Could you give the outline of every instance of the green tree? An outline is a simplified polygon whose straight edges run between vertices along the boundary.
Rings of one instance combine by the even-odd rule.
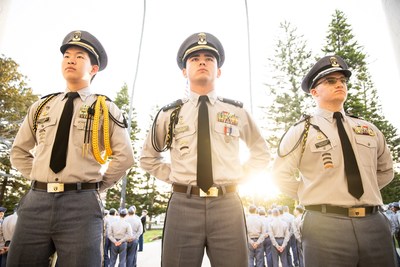
[[[301,82],[306,72],[312,65],[311,58],[311,50],[307,48],[307,43],[303,35],[298,34],[298,29],[286,21],[280,24],[280,32],[277,39],[273,57],[268,60],[271,76],[272,77],[268,77],[270,82],[266,86],[267,93],[270,97],[271,104],[266,107],[262,107],[265,113],[264,121],[268,122],[265,126],[269,133],[267,140],[271,148],[277,148],[281,137],[288,128],[301,119],[303,114],[310,114],[310,109],[314,104],[310,96],[302,91],[301,86]],[[290,206],[294,205],[294,200],[281,194],[277,199],[270,200],[266,202],[262,200],[253,200],[254,204],[267,207],[274,203],[284,204]],[[244,203],[248,200],[244,198]]]
[[[131,200],[138,208],[140,212],[144,209],[148,211],[149,221],[150,222],[149,227],[151,228],[153,220],[157,216],[166,212],[167,205],[170,195],[169,190],[170,192],[169,186],[163,182],[160,181],[155,177],[146,172],[134,177],[137,181],[137,185],[131,193]],[[154,119],[154,117],[150,116],[151,123]],[[159,108],[155,106],[154,110],[159,110]],[[145,134],[148,135],[148,129]]]
[[[276,43],[274,57],[269,59],[270,68],[274,70],[271,79],[272,83],[266,84],[267,92],[271,97],[271,101],[275,104],[264,107],[266,119],[268,123],[267,128],[271,133],[268,137],[267,141],[271,146],[276,148],[280,138],[285,131],[292,125],[301,118],[302,114],[309,113],[309,108],[313,105],[309,96],[304,93],[301,89],[301,81],[306,70],[310,68],[311,64],[310,60],[311,52],[307,48],[307,43],[302,35],[297,35],[297,28],[293,27],[288,21],[280,24],[281,33]]]
[[[131,123],[130,136],[134,150],[135,159],[135,164],[130,168],[126,176],[125,199],[121,200],[121,192],[124,180],[123,179],[116,185],[107,191],[106,202],[107,207],[112,207],[116,208],[122,206],[126,206],[135,205],[137,209],[137,214],[146,209],[150,218],[150,220],[160,214],[165,212],[169,195],[161,190],[160,185],[156,183],[156,178],[140,171],[137,164],[138,160],[138,152],[143,142],[144,141],[138,138],[140,131],[136,119],[136,113],[133,112]],[[124,113],[129,114],[129,98],[128,87],[125,83],[118,93],[114,102]]]
[[[326,44],[321,51],[325,54],[335,54],[340,56],[345,59],[353,73],[351,80],[348,86],[349,93],[348,98],[345,104],[345,111],[361,117],[375,124],[382,132],[385,136],[395,162],[399,163],[400,143],[400,138],[395,127],[389,121],[385,119],[379,99],[378,91],[373,82],[368,70],[367,58],[367,54],[363,52],[363,47],[359,45],[352,33],[351,26],[347,23],[347,19],[344,13],[336,9],[331,21],[326,39]],[[399,175],[396,174],[394,181],[385,188],[382,192],[383,198],[387,201],[397,201],[400,197]],[[399,192],[393,195],[392,192]]]
[[[128,192],[132,192],[134,187],[137,186],[137,183],[134,176],[138,175],[137,171],[137,161],[136,159],[134,164],[128,171],[125,178],[124,176],[120,182],[111,188],[107,191],[106,202],[108,207],[112,207],[117,208],[123,206],[127,203]],[[118,93],[114,102],[121,110],[125,114],[129,114],[129,98],[128,87],[126,82]],[[130,133],[131,145],[135,148],[138,140],[137,136],[140,131],[137,124],[136,117],[136,113],[133,111],[129,129]],[[127,199],[121,199],[121,191],[123,186],[125,186],[126,191],[125,198]],[[137,149],[133,149],[135,158],[137,158]],[[126,181],[126,185],[122,184]]]
[[[26,81],[27,77],[20,73],[18,69],[19,65],[13,60],[1,54],[0,59],[0,110],[2,111],[0,114],[0,175],[1,179],[0,190],[0,205],[7,207],[10,211],[29,187],[28,181],[22,177],[18,172],[12,169],[10,161],[10,150],[16,134],[23,120],[27,113],[28,109],[32,103],[38,100],[38,96],[33,94],[32,89],[28,87]]]

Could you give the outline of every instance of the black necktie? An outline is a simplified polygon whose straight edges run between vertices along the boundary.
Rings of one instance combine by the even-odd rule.
[[[206,193],[213,184],[212,162],[211,157],[211,148],[209,126],[209,120],[207,104],[208,97],[205,95],[199,97],[200,105],[199,103],[198,120],[198,136],[197,159],[197,185]]]
[[[66,157],[69,138],[70,128],[73,112],[74,107],[73,102],[74,99],[80,95],[76,92],[70,92],[66,94],[68,98],[66,102],[59,122],[57,131],[55,139],[53,146],[52,151],[50,162],[50,168],[56,173],[60,172],[66,165]]]
[[[334,118],[336,118],[337,125],[343,153],[344,159],[345,170],[347,178],[348,188],[349,193],[358,199],[362,196],[364,192],[361,177],[356,159],[354,153],[352,146],[344,128],[342,121],[342,115],[339,111],[334,113]]]

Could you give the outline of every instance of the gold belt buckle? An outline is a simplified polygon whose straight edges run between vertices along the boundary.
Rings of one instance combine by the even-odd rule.
[[[349,208],[348,211],[348,216],[351,217],[365,217],[365,208],[363,207],[360,207],[356,208]]]
[[[47,186],[47,192],[51,193],[60,192],[64,192],[64,183],[48,183]]]
[[[200,197],[217,197],[218,195],[218,188],[216,187],[212,187],[206,192],[205,192],[201,189],[199,187],[200,193]]]

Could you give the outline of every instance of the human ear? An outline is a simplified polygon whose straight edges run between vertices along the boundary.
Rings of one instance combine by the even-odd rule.
[[[92,65],[92,68],[90,74],[93,75],[97,74],[97,73],[99,70],[99,66],[97,65]]]

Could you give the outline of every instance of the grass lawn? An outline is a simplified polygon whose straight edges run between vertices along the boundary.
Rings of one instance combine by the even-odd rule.
[[[144,243],[151,242],[155,240],[160,239],[162,236],[162,229],[157,229],[153,230],[154,229],[150,230],[146,230],[146,232],[144,234]]]

